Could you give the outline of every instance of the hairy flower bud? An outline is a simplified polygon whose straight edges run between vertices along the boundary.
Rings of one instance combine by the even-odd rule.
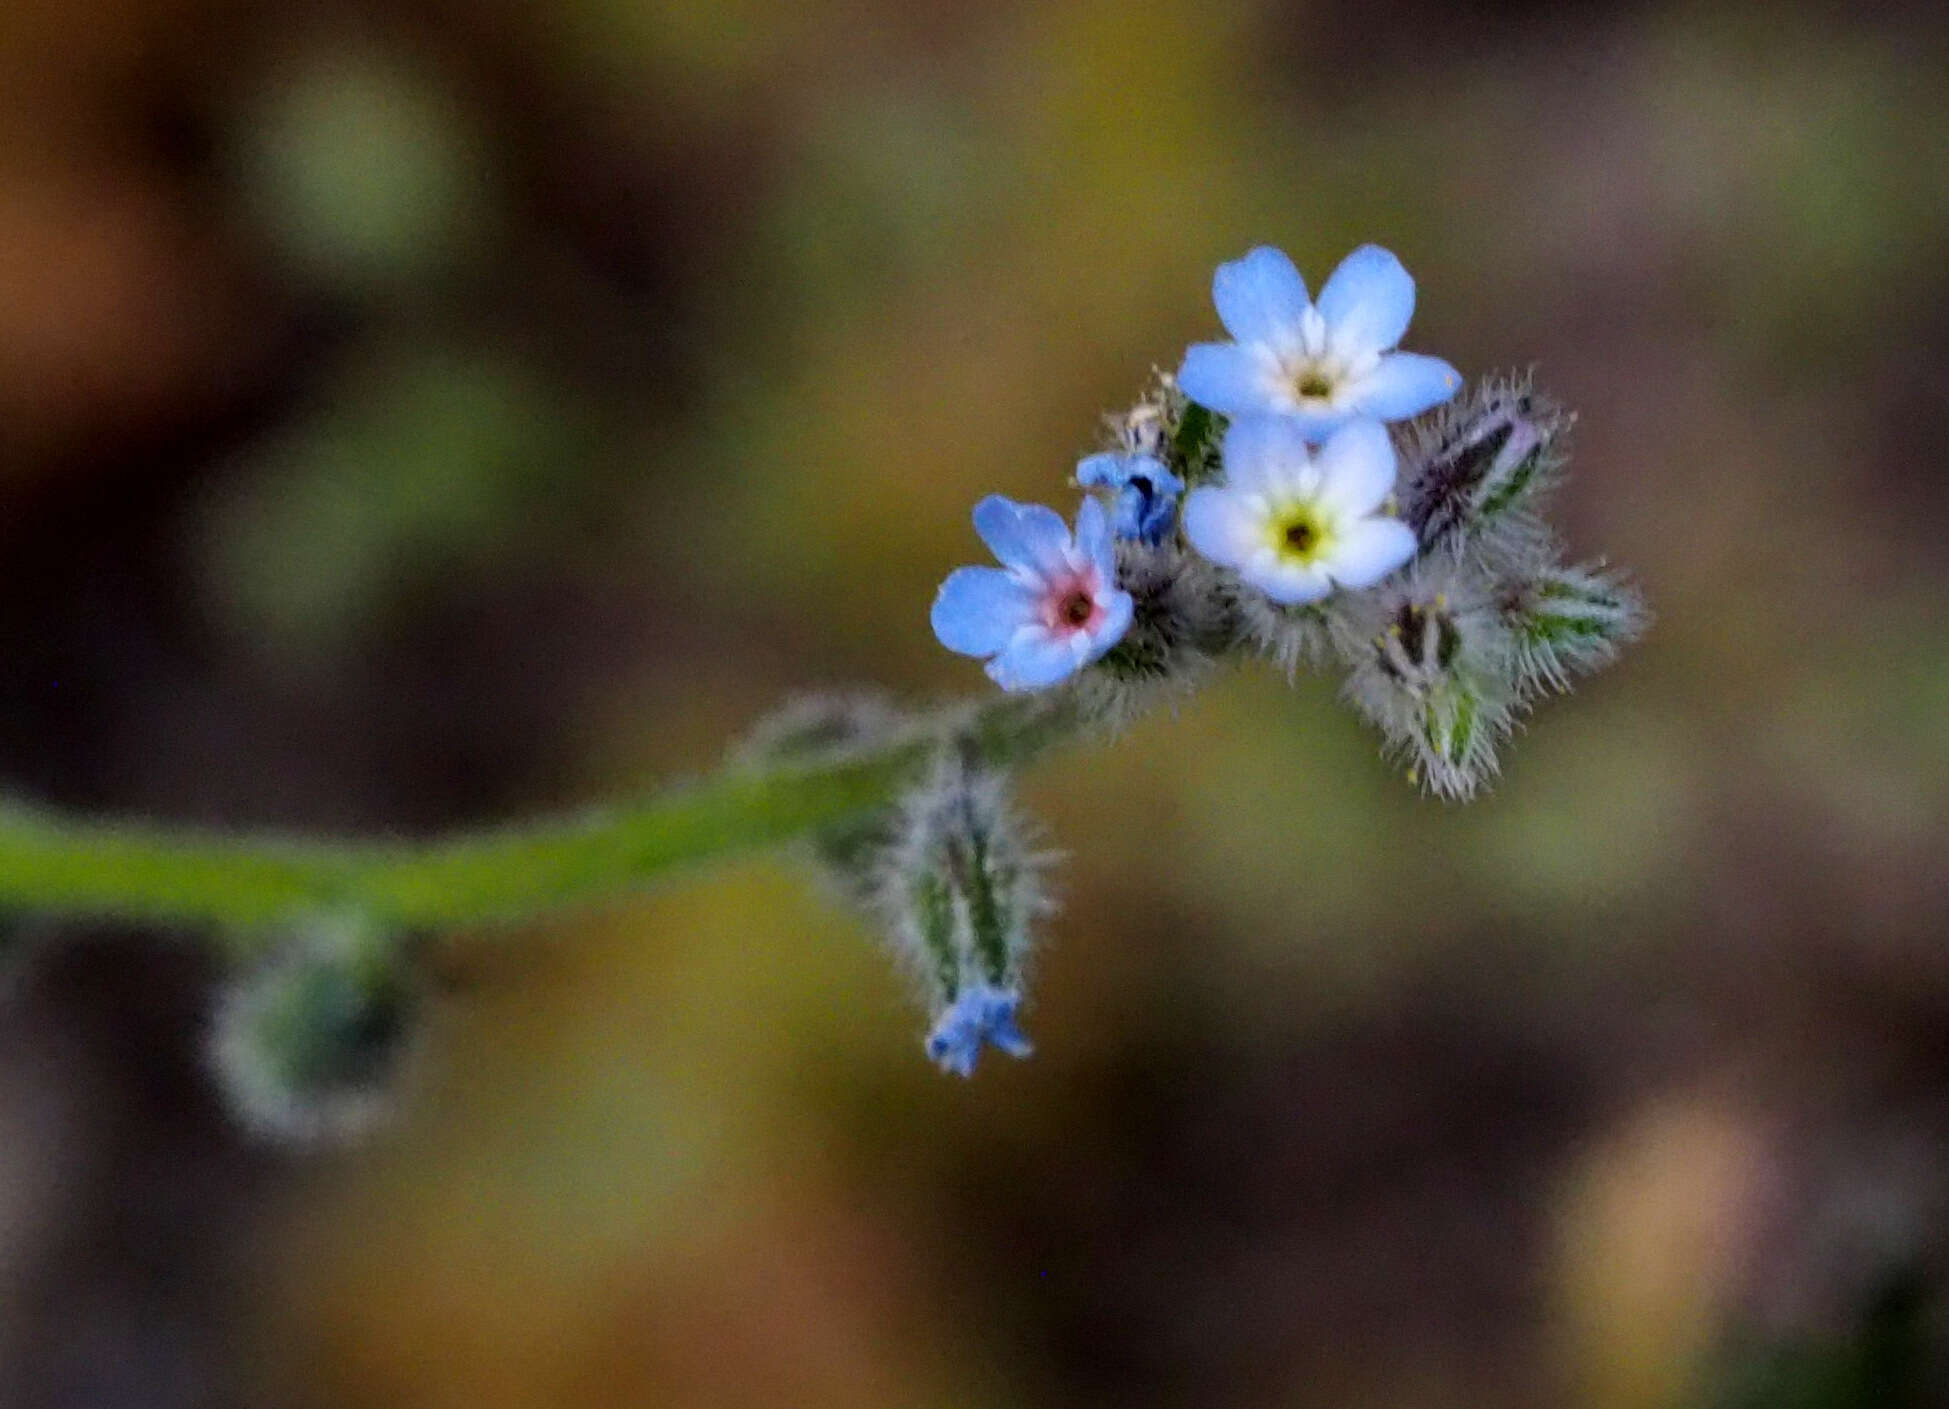
[[[1506,585],[1499,594],[1498,605],[1513,645],[1519,687],[1525,691],[1566,690],[1571,679],[1609,664],[1623,646],[1641,633],[1648,617],[1640,597],[1629,585],[1600,565],[1550,568]]]
[[[1041,881],[1049,858],[1032,849],[1033,838],[1007,801],[1003,777],[945,756],[899,810],[896,839],[881,865],[876,907],[887,921],[896,951],[924,989],[935,1025],[928,1042],[929,1055],[946,1069],[968,1075],[984,1040],[1016,1056],[1027,1055],[1029,1045],[1014,1026],[1024,962],[1032,940],[1032,923],[1051,908]]]
[[[867,689],[841,692],[812,692],[791,698],[756,724],[736,751],[735,761],[748,766],[827,762],[851,753],[867,751],[907,724],[907,717],[885,694]]]
[[[1172,540],[1154,546],[1136,540],[1117,543],[1118,585],[1133,598],[1132,622],[1121,640],[1072,683],[1085,718],[1119,728],[1130,722],[1163,691],[1192,689],[1206,677],[1217,656],[1230,646],[1237,635],[1236,597],[1222,573]]]
[[[1508,637],[1481,581],[1451,565],[1422,566],[1372,594],[1348,612],[1346,622],[1360,632],[1343,642],[1352,666],[1344,696],[1383,733],[1393,752],[1406,760],[1411,778],[1442,797],[1467,798],[1497,770],[1496,748],[1511,730],[1516,701]]]
[[[367,1131],[386,1114],[414,1043],[421,993],[392,939],[358,918],[318,915],[297,926],[286,944],[228,986],[218,1001],[209,1045],[213,1066],[233,1110],[251,1129],[265,1136],[299,1142],[354,1137]]]
[[[908,715],[880,692],[858,690],[846,692],[812,693],[793,698],[758,723],[733,755],[733,765],[750,769],[828,763],[871,752],[911,725]],[[877,884],[876,867],[879,856],[892,841],[895,809],[883,807],[813,831],[805,842],[822,876],[845,901],[862,906],[870,904]]]
[[[1240,637],[1292,681],[1302,665],[1315,669],[1331,660],[1335,621],[1341,618],[1344,599],[1288,606],[1272,601],[1263,594],[1249,589],[1238,591],[1236,607]]]
[[[1574,419],[1523,379],[1485,379],[1465,398],[1442,409],[1415,433],[1405,460],[1401,513],[1426,548],[1441,545],[1492,565],[1528,567],[1551,551],[1551,534],[1535,510],[1542,495],[1555,481],[1565,461],[1565,439]]]

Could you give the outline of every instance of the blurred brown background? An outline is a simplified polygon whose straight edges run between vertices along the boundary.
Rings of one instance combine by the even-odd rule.
[[[15,923],[20,952],[0,992],[0,1405],[13,1406],[1585,1406],[1949,1404],[1933,1354],[1949,1226],[1949,913],[1941,878],[1949,763],[1949,29],[1936,6],[1238,3],[603,0],[7,0],[0,12],[0,751],[7,787],[48,802],[209,822],[409,832],[616,794],[703,769],[784,690],[860,679],[919,696],[986,685],[930,639],[924,611],[943,572],[978,555],[965,515],[984,491],[1055,501],[1098,416],[1214,328],[1210,270],[1258,241],[1284,245],[1315,278],[1367,238],[1399,251],[1422,285],[1411,343],[1474,373],[1528,364],[1583,416],[1565,532],[1637,573],[1660,619],[1622,666],[1536,717],[1493,796],[1464,809],[1416,799],[1324,682],[1243,672],[1121,744],[1039,766],[1025,791],[1071,855],[1028,1017],[1039,1055],[949,1081],[921,1059],[918,1018],[871,938],[783,861],[730,865],[512,945],[457,949],[431,1061],[397,1128],[363,1151],[292,1157],[241,1140],[217,1110],[197,1050],[213,975],[181,937]]]

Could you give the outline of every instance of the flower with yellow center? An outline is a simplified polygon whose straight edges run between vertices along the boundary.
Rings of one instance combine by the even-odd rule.
[[[1441,359],[1394,350],[1409,326],[1415,303],[1415,284],[1397,257],[1371,244],[1349,254],[1327,281],[1316,305],[1294,263],[1278,249],[1262,246],[1217,270],[1212,291],[1221,321],[1235,341],[1195,345],[1188,350],[1176,380],[1192,401],[1230,417],[1265,414],[1293,417],[1313,443],[1354,419],[1392,421],[1414,416],[1450,398],[1462,386],[1459,374]]]
[[[1295,605],[1321,600],[1338,588],[1363,588],[1375,584],[1414,557],[1416,536],[1403,522],[1383,512],[1396,483],[1396,456],[1386,430],[1374,421],[1356,421],[1331,434],[1317,449],[1310,447],[1303,429],[1290,417],[1259,416],[1234,421],[1222,445],[1223,481],[1192,490],[1183,507],[1184,533],[1195,550],[1212,561],[1231,568],[1277,603]]]

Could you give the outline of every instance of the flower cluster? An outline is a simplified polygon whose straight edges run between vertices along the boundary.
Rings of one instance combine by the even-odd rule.
[[[1346,671],[1346,695],[1424,786],[1444,796],[1467,797],[1497,768],[1497,748],[1523,708],[1607,660],[1642,626],[1643,608],[1627,586],[1600,567],[1566,567],[1539,507],[1560,472],[1571,418],[1522,381],[1489,379],[1461,398],[1462,378],[1445,360],[1399,349],[1415,310],[1416,284],[1396,256],[1372,244],[1347,255],[1314,298],[1290,258],[1265,246],[1217,269],[1212,298],[1230,341],[1196,344],[1129,414],[1112,421],[1112,445],[1078,463],[1074,479],[1087,492],[1072,535],[1054,511],[991,497],[976,508],[976,527],[1003,567],[959,569],[945,580],[932,610],[935,634],[950,650],[987,659],[989,674],[1007,691],[1073,686],[1088,712],[1121,718],[1149,685],[1192,677],[1200,664],[1246,649],[1285,667],[1336,662]]]
[[[979,659],[1001,692],[977,704],[916,711],[869,693],[824,694],[793,702],[752,732],[722,780],[650,805],[462,840],[383,848],[258,844],[48,818],[13,808],[14,850],[48,863],[18,867],[14,892],[77,911],[231,926],[259,963],[225,983],[209,1024],[208,1061],[233,1109],[258,1135],[295,1142],[351,1137],[382,1121],[413,1074],[433,996],[421,927],[510,919],[605,888],[636,887],[661,867],[743,843],[797,836],[844,900],[873,918],[913,980],[928,1014],[922,1050],[942,1071],[971,1077],[987,1048],[1021,1059],[1033,1050],[1018,1021],[1038,925],[1049,914],[1049,854],[1010,800],[1010,769],[1079,728],[1108,730],[1242,655],[1339,671],[1343,696],[1423,789],[1465,799],[1497,772],[1500,749],[1528,709],[1614,659],[1647,619],[1637,592],[1603,563],[1569,563],[1542,510],[1565,470],[1572,417],[1522,379],[1487,377],[1468,390],[1448,362],[1399,348],[1415,310],[1415,283],[1392,253],[1367,245],[1345,258],[1314,298],[1289,258],[1265,246],[1217,269],[1212,298],[1230,341],[1192,345],[1174,374],[1160,374],[1073,472],[1083,496],[1072,522],[1050,508],[989,495],[974,508],[974,527],[997,563],[953,570],[932,602],[932,630],[949,650]]]
[[[1265,246],[1219,268],[1212,288],[1218,315],[1234,341],[1192,346],[1175,378],[1119,424],[1119,445],[1081,460],[1076,483],[1106,496],[1109,530],[1140,560],[1181,544],[1236,578],[1237,595],[1255,594],[1275,609],[1303,607],[1347,590],[1368,589],[1408,563],[1420,545],[1414,530],[1398,516],[1396,449],[1382,423],[1416,415],[1450,399],[1462,385],[1458,373],[1440,359],[1396,350],[1414,310],[1415,284],[1392,253],[1367,245],[1344,260],[1312,302],[1302,277],[1284,253]],[[1007,690],[1045,689],[1109,655],[1133,626],[1135,605],[1111,563],[1099,500],[1085,499],[1073,541],[1054,512],[991,497],[976,508],[976,529],[1004,567],[958,569],[944,584],[932,610],[935,633],[950,650],[986,658],[990,675]],[[1129,576],[1143,576],[1147,563],[1126,561]]]
[[[1498,769],[1498,750],[1526,709],[1612,658],[1645,622],[1637,594],[1602,565],[1568,565],[1541,512],[1545,493],[1561,476],[1571,418],[1523,380],[1487,378],[1470,391],[1447,361],[1399,349],[1415,308],[1415,283],[1393,253],[1366,245],[1345,258],[1313,298],[1290,258],[1265,246],[1217,269],[1212,298],[1229,341],[1197,344],[1126,413],[1110,420],[1107,443],[1075,465],[1074,483],[1085,492],[1072,525],[1053,509],[990,495],[974,509],[974,528],[999,565],[959,567],[944,580],[930,612],[934,633],[949,650],[982,660],[991,679],[1009,695],[1048,695],[1078,723],[1118,724],[1170,686],[1193,684],[1218,660],[1256,653],[1291,673],[1301,662],[1340,670],[1346,701],[1376,728],[1413,781],[1446,798],[1467,798]],[[969,1075],[984,1043],[1020,1057],[1030,1049],[1016,1022],[1031,920],[1045,909],[1039,859],[1007,805],[1000,773],[971,762],[970,739],[947,728],[936,768],[901,802],[817,843],[828,870],[880,919],[925,990],[932,1022],[925,1050],[943,1069]]]

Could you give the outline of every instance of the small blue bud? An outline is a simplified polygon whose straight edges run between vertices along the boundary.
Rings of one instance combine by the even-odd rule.
[[[1153,454],[1106,452],[1088,456],[1078,463],[1074,477],[1082,487],[1113,489],[1110,526],[1117,539],[1159,545],[1175,526],[1178,500],[1186,484]]]
[[[876,906],[886,918],[897,949],[926,992],[932,1024],[925,1046],[930,1058],[949,1071],[970,1075],[983,1042],[1019,1058],[1028,1055],[1031,1047],[1014,1020],[1020,1001],[1022,964],[1032,941],[1032,923],[1050,908],[1041,880],[1048,859],[1032,848],[1030,831],[1007,804],[1002,777],[946,756],[903,804],[895,829],[898,840],[887,855]]]
[[[1032,1045],[1015,1022],[1021,996],[1013,990],[996,988],[977,983],[964,988],[949,1007],[939,1015],[925,1042],[926,1053],[944,1072],[971,1077],[984,1042],[1017,1059],[1032,1055]]]

